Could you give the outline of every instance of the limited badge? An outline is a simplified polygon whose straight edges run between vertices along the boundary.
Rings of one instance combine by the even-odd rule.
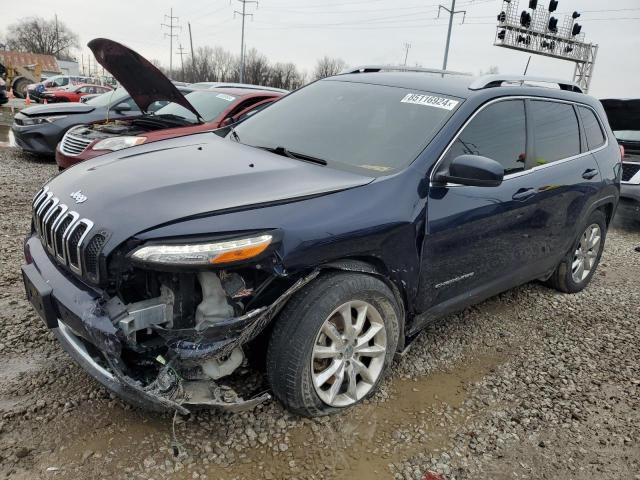
[[[433,107],[448,110],[452,110],[458,105],[458,101],[436,96],[420,94],[416,94],[410,93],[405,96],[401,101],[403,103],[407,103],[420,105]]]

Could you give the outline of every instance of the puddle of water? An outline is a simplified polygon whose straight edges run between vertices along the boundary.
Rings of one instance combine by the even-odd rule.
[[[5,125],[0,125],[0,147],[10,147],[15,146],[15,140],[13,134],[10,127]]]
[[[313,465],[314,470],[321,471],[328,466],[336,473],[336,478],[392,478],[387,464],[405,459],[420,452],[433,452],[445,450],[451,434],[461,423],[453,423],[442,426],[443,417],[434,413],[445,404],[452,408],[461,407],[466,395],[466,387],[480,379],[499,364],[502,359],[495,356],[481,356],[463,363],[460,367],[447,372],[439,372],[413,380],[396,378],[391,385],[392,397],[383,403],[363,405],[350,412],[342,414],[337,428],[329,424],[322,425],[316,432],[307,424],[290,431],[289,449],[298,465]],[[250,460],[247,464],[234,464],[228,468],[226,478],[249,478],[256,473],[255,467],[258,462],[264,462],[277,479],[292,477],[288,458],[275,458],[269,453],[258,450],[251,450],[246,452]],[[409,441],[394,441],[394,432],[399,430],[415,432],[417,425],[427,430],[427,438],[414,438]],[[322,437],[324,445],[336,445],[330,452],[314,448],[314,437]],[[393,451],[384,451],[380,446],[393,444]],[[219,471],[212,469],[208,473],[220,475]]]

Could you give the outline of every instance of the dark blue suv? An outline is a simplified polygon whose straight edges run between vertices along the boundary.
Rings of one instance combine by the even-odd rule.
[[[29,299],[70,354],[94,377],[125,399],[148,408],[187,411],[197,405],[238,411],[269,399],[269,393],[240,367],[248,362],[266,372],[267,385],[288,408],[303,415],[322,415],[356,404],[373,393],[392,360],[429,321],[536,278],[567,294],[584,289],[594,274],[619,197],[622,156],[600,103],[569,83],[539,79],[497,76],[474,78],[437,71],[391,71],[387,68],[366,67],[313,83],[289,95],[236,126],[120,150],[76,166],[47,183],[33,201],[33,229],[25,245],[24,281]]]

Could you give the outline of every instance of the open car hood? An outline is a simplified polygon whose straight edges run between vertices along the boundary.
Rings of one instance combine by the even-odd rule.
[[[90,41],[88,45],[97,60],[126,90],[131,96],[142,112],[147,112],[149,105],[157,101],[167,101],[177,103],[192,112],[199,119],[203,119],[198,112],[184,96],[162,72],[151,63],[136,52],[121,44],[105,38],[97,38]]]
[[[640,131],[640,99],[605,99],[601,100],[607,115],[612,131],[631,130]]]

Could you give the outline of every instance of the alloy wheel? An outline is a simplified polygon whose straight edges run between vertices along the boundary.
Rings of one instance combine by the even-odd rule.
[[[355,403],[367,395],[376,383],[384,368],[387,346],[387,336],[384,322],[378,310],[371,304],[357,299],[342,304],[331,313],[323,324],[315,340],[311,360],[312,381],[317,394],[324,403],[336,407],[345,407]]]
[[[574,282],[579,283],[583,282],[589,275],[594,267],[599,252],[601,237],[601,229],[599,225],[594,223],[587,227],[581,237],[573,258],[572,265],[572,278]]]

